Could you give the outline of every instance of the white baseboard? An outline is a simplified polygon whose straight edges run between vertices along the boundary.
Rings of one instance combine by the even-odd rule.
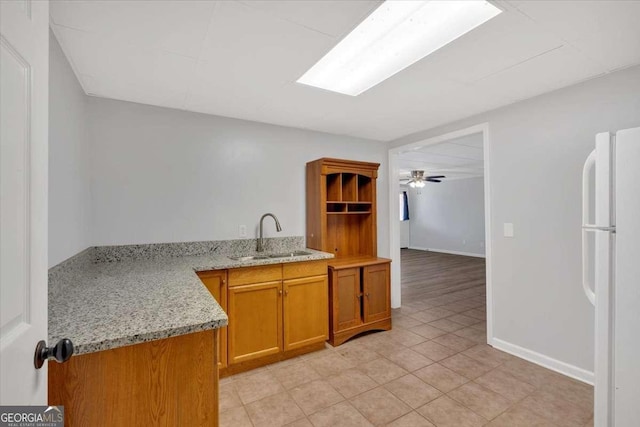
[[[498,349],[536,364],[562,374],[591,385],[594,385],[594,373],[583,369],[552,358],[536,352],[502,340],[494,337],[491,341],[491,345]]]
[[[482,258],[486,258],[484,254],[470,253],[471,252],[454,251],[441,249],[427,248],[411,246],[409,246],[409,249],[428,251],[449,254],[467,256]]]

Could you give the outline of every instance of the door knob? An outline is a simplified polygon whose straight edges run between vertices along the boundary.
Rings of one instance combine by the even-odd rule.
[[[43,365],[45,361],[51,358],[55,359],[59,363],[66,362],[73,354],[74,350],[72,341],[64,337],[54,347],[47,347],[46,342],[43,340],[39,341],[36,347],[34,358],[34,365],[36,369],[40,369]]]

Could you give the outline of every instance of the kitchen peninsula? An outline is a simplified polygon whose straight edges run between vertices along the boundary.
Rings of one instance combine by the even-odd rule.
[[[249,253],[255,249],[255,240],[231,241],[184,243],[90,248],[53,268],[49,271],[49,342],[54,343],[63,338],[70,338],[74,345],[74,356],[64,364],[49,363],[49,405],[64,405],[68,425],[217,425],[219,338],[220,330],[228,325],[227,314],[198,277],[198,272],[285,264],[327,259],[333,255],[306,249],[307,254],[276,258],[264,257],[248,260],[232,260],[230,256]],[[302,248],[302,238],[266,239],[269,252],[282,252]]]

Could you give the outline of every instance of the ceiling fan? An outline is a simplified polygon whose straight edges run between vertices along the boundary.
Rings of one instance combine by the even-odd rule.
[[[441,178],[445,178],[445,176],[443,175],[424,176],[424,170],[412,170],[411,173],[411,179],[405,179],[400,181],[406,181],[410,187],[415,188],[421,188],[425,186],[425,182],[433,182],[437,183],[441,182]]]

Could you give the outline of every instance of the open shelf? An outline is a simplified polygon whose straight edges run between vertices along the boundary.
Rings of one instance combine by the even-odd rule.
[[[358,203],[348,203],[347,206],[347,211],[353,213],[370,213],[371,211],[371,203],[369,202],[360,202]]]
[[[364,215],[369,214],[372,212],[370,211],[354,211],[352,212],[327,212],[327,215]]]
[[[342,173],[342,201],[357,201],[357,195],[358,191],[357,186],[357,175],[350,173]]]
[[[371,178],[367,176],[354,173],[338,173],[328,174],[326,177],[327,199],[333,203],[338,202],[347,202],[351,203],[362,202],[367,202],[371,203],[373,199],[373,182]]]
[[[328,214],[335,213],[346,213],[347,211],[347,206],[345,203],[341,202],[327,202],[327,212]]]
[[[342,174],[338,173],[330,174],[326,176],[327,184],[327,199],[330,200],[342,201]]]
[[[371,202],[373,198],[373,186],[371,178],[363,175],[357,175],[357,184],[358,196],[357,200],[362,201]]]
[[[327,214],[366,214],[371,213],[371,202],[349,202],[331,201],[327,201],[326,204],[327,208],[326,209]]]

